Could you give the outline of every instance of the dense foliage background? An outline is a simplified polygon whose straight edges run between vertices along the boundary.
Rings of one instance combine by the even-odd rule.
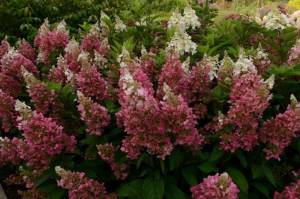
[[[9,100],[14,105],[15,100],[20,100],[39,112],[46,118],[52,118],[59,125],[64,127],[66,135],[75,137],[77,142],[74,152],[66,150],[49,157],[46,167],[38,168],[28,162],[32,159],[21,157],[16,160],[5,155],[13,155],[14,147],[0,140],[0,176],[1,182],[10,198],[68,198],[68,191],[56,182],[63,176],[54,169],[59,166],[67,170],[83,172],[88,178],[103,182],[108,193],[114,193],[120,198],[178,199],[191,198],[190,188],[202,182],[207,176],[227,172],[239,189],[239,198],[274,198],[274,192],[279,192],[299,178],[300,150],[299,128],[295,131],[290,142],[278,159],[267,159],[264,150],[267,144],[259,141],[250,151],[242,147],[231,152],[220,147],[221,133],[205,128],[217,117],[219,112],[226,114],[232,105],[230,99],[232,84],[217,78],[210,81],[207,73],[201,80],[209,82],[206,93],[202,95],[200,101],[207,110],[203,116],[197,116],[195,127],[205,138],[205,143],[197,150],[184,146],[176,145],[170,154],[163,159],[145,149],[135,158],[131,160],[121,147],[122,141],[130,132],[127,127],[120,125],[116,115],[126,108],[122,99],[122,82],[119,77],[122,73],[121,64],[125,63],[130,66],[139,63],[143,69],[149,61],[151,69],[147,75],[153,85],[155,99],[159,101],[160,77],[168,62],[175,67],[178,62],[169,60],[168,47],[176,31],[168,26],[168,21],[176,9],[182,13],[187,6],[191,6],[195,11],[201,23],[200,27],[185,30],[196,44],[195,53],[188,50],[178,56],[180,65],[189,57],[190,70],[204,64],[206,57],[218,56],[219,65],[224,65],[223,60],[229,57],[233,63],[237,63],[243,51],[248,59],[251,55],[254,61],[256,49],[262,48],[268,56],[268,63],[259,74],[262,82],[275,74],[275,83],[270,91],[272,97],[259,120],[259,124],[255,130],[257,134],[267,120],[285,112],[291,102],[290,98],[292,94],[300,100],[300,55],[297,44],[299,33],[296,25],[288,25],[278,29],[269,28],[254,20],[255,16],[245,16],[234,13],[220,21],[214,21],[218,11],[207,2],[178,0],[153,1],[147,0],[116,0],[112,1],[92,0],[88,1],[74,0],[29,1],[21,0],[5,0],[0,2],[0,40],[6,36],[11,45],[20,50],[19,38],[25,38],[35,49],[22,51],[24,56],[30,60],[30,64],[24,61],[13,61],[8,65],[19,70],[8,73],[6,68],[8,50],[4,39],[0,48],[0,86],[3,97],[0,101],[0,119],[3,123],[5,114],[14,112],[18,116],[23,115],[5,106]],[[92,103],[87,99],[84,103],[79,100],[78,89],[93,101],[107,111],[110,118],[109,124],[103,127],[101,136],[89,132],[90,125],[99,110],[89,113],[94,117],[84,116],[77,104]],[[61,20],[65,20],[69,34],[67,43],[61,46],[64,41],[53,46],[35,38],[47,38],[39,28],[47,17],[50,23],[49,31],[55,31]],[[80,67],[77,71],[69,66],[75,63],[60,64],[60,54],[67,60],[68,52],[66,47],[73,36],[81,45],[79,51],[88,51],[90,64],[98,66],[93,75],[85,71],[94,71],[84,64],[84,55],[73,58]],[[3,125],[0,136],[9,140],[16,138],[20,140],[29,139],[19,121],[13,121],[8,133]],[[12,76],[20,85],[20,92],[10,90],[4,75]],[[100,79],[107,83],[108,97],[98,99]],[[125,179],[119,179],[114,174],[112,165],[124,166]],[[112,161],[99,156],[99,144],[107,148],[109,155],[113,155]],[[71,70],[75,77],[75,82],[59,79],[68,79],[64,66]],[[26,69],[34,75],[27,80],[21,66],[25,64]],[[97,38],[83,47],[86,38],[95,33]],[[124,30],[117,29],[118,17],[126,27]],[[43,85],[41,90],[34,88],[36,82]],[[38,71],[30,70],[31,64],[36,66]],[[106,143],[112,143],[115,151],[108,147]],[[98,64],[96,57],[99,53],[102,57]],[[96,45],[98,41],[102,44],[100,50]],[[22,190],[17,197],[15,189]],[[43,57],[49,49],[49,57]],[[195,110],[195,104],[187,104]],[[278,132],[284,135],[288,130]],[[92,76],[99,73],[101,78]],[[106,123],[103,118],[98,123]],[[86,81],[84,87],[79,83]],[[54,40],[60,37],[52,36]],[[142,124],[146,122],[139,118]],[[101,125],[95,128],[101,130]],[[98,184],[93,182],[91,187]],[[20,156],[19,151],[15,157]]]

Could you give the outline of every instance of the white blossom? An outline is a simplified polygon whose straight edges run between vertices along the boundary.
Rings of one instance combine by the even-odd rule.
[[[195,10],[194,10],[190,7],[186,7],[184,10],[184,14],[183,19],[186,27],[191,27],[193,29],[199,28],[201,26],[198,16],[196,14]]]
[[[252,72],[257,73],[257,70],[255,66],[251,57],[246,56],[242,50],[240,54],[238,59],[234,65],[233,74],[235,76],[240,75],[242,73],[248,72]]]
[[[182,54],[187,53],[196,54],[197,44],[191,40],[191,36],[189,35],[185,32],[175,32],[170,42],[169,42],[166,50],[169,52],[169,51],[173,50],[176,52],[177,52],[182,55]]]
[[[127,28],[123,21],[118,17],[120,16],[115,16],[115,28],[116,32],[121,32],[126,31]]]

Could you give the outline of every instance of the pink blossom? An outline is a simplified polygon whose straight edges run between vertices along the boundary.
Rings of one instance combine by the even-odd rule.
[[[65,54],[64,57],[68,66],[69,69],[74,72],[77,73],[79,72],[81,67],[79,62],[78,61],[78,57],[80,53],[80,48],[78,43],[75,39],[71,39],[64,50],[65,50]]]
[[[21,66],[22,66],[27,70],[32,73],[37,74],[37,70],[36,66],[32,63],[32,61],[24,57],[24,56],[13,49],[10,49],[2,58],[0,61],[1,70],[0,75],[0,88],[5,92],[9,94],[13,97],[16,97],[21,91],[23,80],[21,72]]]
[[[264,151],[266,155],[266,159],[274,158],[279,160],[281,155],[286,147],[291,143],[292,139],[298,135],[297,133],[300,129],[300,118],[298,108],[292,107],[290,105],[284,113],[279,113],[276,117],[265,122],[263,126],[259,131],[260,139],[262,142],[266,144]]]
[[[10,45],[7,41],[6,39],[5,39],[1,41],[0,48],[0,60],[2,58],[4,54],[5,54],[9,51],[10,47]]]
[[[34,40],[34,45],[38,48],[39,52],[38,58],[41,63],[48,64],[49,62],[49,57],[50,55],[54,50],[63,49],[65,48],[69,41],[69,38],[67,30],[65,28],[66,25],[64,21],[60,22],[60,24],[54,30],[50,31],[49,26],[47,18],[40,28]]]
[[[189,89],[189,103],[192,107],[194,112],[199,118],[203,118],[207,111],[207,108],[205,103],[206,98],[210,96],[210,90],[212,85],[212,81],[210,79],[209,74],[211,70],[211,66],[204,62],[198,62],[197,65],[193,67],[189,76],[189,80],[190,84]]]
[[[115,160],[115,156],[116,148],[110,143],[106,143],[108,144],[101,144],[97,145],[98,153],[101,158],[110,165],[111,168],[113,172],[117,179],[125,180],[128,175],[128,165],[123,163],[117,163]]]
[[[0,166],[2,166],[8,163],[11,163],[15,165],[19,164],[21,160],[19,157],[17,149],[17,146],[13,144],[12,140],[6,137],[2,138],[0,136]]]
[[[129,158],[136,159],[143,149],[145,149],[151,154],[157,155],[159,158],[164,159],[166,155],[170,154],[173,147],[170,139],[165,132],[165,127],[158,101],[154,97],[151,92],[151,89],[144,88],[141,83],[135,80],[126,67],[121,70],[121,77],[119,83],[120,90],[119,97],[119,101],[121,105],[121,110],[117,114],[118,124],[124,126],[127,135],[122,142],[121,150],[127,153]]]
[[[191,188],[192,196],[193,199],[238,199],[238,196],[239,190],[230,177],[227,173],[220,174],[222,175],[217,174],[213,176],[209,176],[206,178],[199,184]]]
[[[18,139],[14,138],[13,142],[18,148],[18,152],[21,159],[25,160],[28,166],[38,169],[43,169],[47,167],[52,158],[53,158],[64,151],[71,152],[73,151],[76,143],[74,136],[70,136],[64,133],[63,127],[58,125],[54,122],[52,118],[47,118],[43,116],[44,115],[35,111],[31,113],[28,111],[25,118],[23,112],[19,118],[18,128],[22,133],[24,139]]]
[[[188,99],[189,87],[190,82],[187,74],[184,70],[183,65],[179,59],[179,56],[175,54],[170,54],[167,58],[166,63],[164,64],[158,79],[158,84],[159,86],[157,95],[160,99],[163,95],[163,86],[165,82],[172,90],[176,95],[182,95],[185,100],[187,100]]]
[[[172,137],[176,140],[175,144],[188,146],[194,149],[199,149],[204,141],[204,137],[198,133],[196,126],[197,124],[196,115],[193,114],[192,110],[181,96],[177,96],[173,94],[171,90],[166,83],[164,89],[165,94],[163,103],[161,101],[162,107],[162,113],[166,122],[167,126],[167,131],[171,131]]]
[[[4,92],[0,89],[0,120],[2,124],[2,130],[3,128],[4,132],[7,132],[16,125],[16,113],[14,109],[15,101],[13,98],[6,93]]]
[[[258,138],[257,129],[261,118],[264,111],[268,106],[268,102],[271,97],[268,86],[267,84],[263,82],[260,76],[254,73],[246,73],[246,74],[234,77],[232,81],[232,86],[230,96],[230,107],[228,112],[226,116],[221,114],[218,119],[219,120],[217,126],[215,126],[215,130],[220,133],[221,143],[221,147],[225,150],[229,150],[232,152],[240,148],[248,151],[258,144]]]
[[[36,56],[35,51],[32,47],[26,40],[22,39],[19,44],[19,46],[17,50],[17,51],[25,57],[33,62],[35,62],[35,60]]]
[[[93,102],[91,98],[84,96],[83,93],[82,93],[78,91],[77,96],[78,94],[78,103],[79,101],[78,109],[79,113],[80,111],[81,119],[86,122],[87,126],[87,130],[90,134],[94,134],[99,136],[102,135],[103,131],[104,128],[107,127],[110,121],[110,117],[106,108],[97,103]]]
[[[92,179],[90,179],[82,172],[74,172],[66,170],[60,167],[56,167],[55,169],[57,173],[61,178],[57,183],[58,185],[59,186],[63,188],[68,190],[69,199],[81,199],[85,198],[94,199],[98,199],[100,198],[107,199],[111,198],[108,195],[105,187],[104,184]]]
[[[109,48],[108,43],[106,39],[101,38],[100,32],[98,31],[94,28],[92,28],[90,32],[86,35],[84,37],[81,43],[80,48],[83,51],[89,52],[92,56],[94,54],[94,50],[95,51],[102,55],[106,55],[108,52]]]
[[[78,90],[84,94],[85,96],[90,97],[98,101],[105,99],[108,97],[107,85],[106,81],[102,78],[101,73],[96,70],[98,69],[94,66],[86,66],[81,69],[81,70],[76,76],[76,84],[78,88]]]
[[[299,64],[300,62],[300,40],[298,41],[297,42],[294,47],[293,47],[289,50],[289,54],[288,61],[287,61],[289,65]]]
[[[283,191],[283,192],[280,193],[276,192],[275,191],[274,198],[275,199],[296,199],[300,198],[300,180],[299,180],[295,182],[290,185],[285,187]]]

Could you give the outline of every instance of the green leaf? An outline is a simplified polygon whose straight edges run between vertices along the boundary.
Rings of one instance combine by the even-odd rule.
[[[269,191],[266,186],[262,183],[258,182],[254,182],[256,183],[253,183],[253,185],[257,190],[263,194],[268,198],[269,198]]]
[[[265,175],[271,184],[276,187],[276,182],[272,171],[268,166],[264,165],[263,167],[263,171]]]
[[[251,170],[253,179],[259,178],[259,177],[263,176],[263,168],[259,165],[255,165],[254,163],[251,167]]]
[[[210,162],[206,161],[208,162],[205,162],[199,165],[198,167],[201,171],[205,173],[209,173],[217,171],[217,169],[215,163]]]
[[[175,184],[165,183],[165,198],[168,199],[187,199],[189,198],[183,191],[178,188]]]
[[[183,163],[185,154],[180,150],[176,149],[177,150],[174,150],[171,154],[169,158],[169,166],[171,171],[172,171],[177,168]]]
[[[214,147],[209,160],[213,162],[217,161],[222,158],[223,154],[224,156],[224,151],[219,149],[219,146],[217,145],[215,146]]]
[[[145,179],[143,183],[143,199],[162,199],[164,194],[164,182],[162,178],[155,178],[151,177],[146,179]]]
[[[238,150],[236,154],[241,163],[244,168],[247,168],[247,161],[243,152],[239,150],[239,152]]]
[[[44,183],[53,176],[55,175],[54,171],[50,169],[46,170],[42,175],[41,174],[35,183],[36,186],[38,187]]]
[[[197,184],[198,180],[197,179],[197,171],[196,167],[192,166],[188,167],[182,170],[182,174],[187,183],[191,186]]]
[[[143,180],[139,179],[126,184],[122,184],[120,188],[119,188],[117,192],[120,197],[137,198],[141,197],[142,193],[142,190]]]
[[[248,193],[248,183],[246,178],[240,170],[233,168],[229,168],[227,171],[230,176],[240,189],[241,190],[246,193]]]

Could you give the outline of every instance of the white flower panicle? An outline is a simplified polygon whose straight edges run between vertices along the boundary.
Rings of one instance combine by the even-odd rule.
[[[168,52],[173,50],[181,55],[182,55],[185,53],[186,53],[196,54],[197,44],[191,40],[191,36],[189,35],[185,32],[175,32],[175,33],[168,44],[166,51]]]
[[[291,22],[288,16],[278,11],[269,11],[266,15],[261,18],[262,17],[256,17],[256,22],[268,29],[271,30],[281,30],[291,26]]]
[[[273,87],[275,83],[275,76],[273,73],[268,79],[264,81],[264,82],[269,90],[271,90]]]
[[[186,26],[187,27],[191,27],[193,29],[199,28],[201,25],[201,24],[197,15],[196,14],[195,10],[194,10],[190,7],[186,7],[184,10],[183,20]]]
[[[234,63],[233,75],[236,76],[240,75],[242,73],[250,72],[257,73],[257,70],[255,66],[251,57],[245,55],[243,50],[241,50],[239,57],[235,64]]]
[[[121,32],[126,31],[127,27],[124,23],[120,18],[120,17],[116,15],[115,18],[115,28],[116,32]]]

